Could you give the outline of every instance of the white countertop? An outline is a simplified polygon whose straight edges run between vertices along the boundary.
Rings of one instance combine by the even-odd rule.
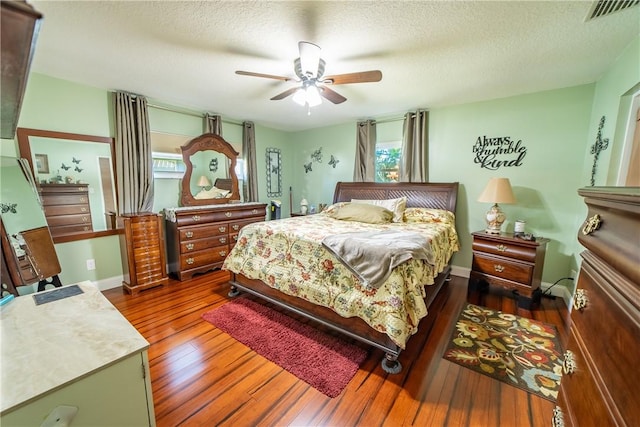
[[[78,283],[83,293],[36,306],[33,294],[18,297],[0,308],[0,357],[1,368],[0,387],[0,413],[6,412],[121,360],[131,355],[147,349],[149,345],[142,335],[134,328],[90,281]]]

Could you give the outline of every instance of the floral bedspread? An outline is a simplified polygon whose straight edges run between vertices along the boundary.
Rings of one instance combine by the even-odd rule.
[[[226,259],[223,268],[243,275],[251,279],[257,279],[280,291],[332,309],[343,317],[359,317],[377,331],[387,334],[403,350],[409,337],[416,332],[419,321],[427,315],[424,286],[433,284],[435,276],[444,269],[451,256],[459,249],[454,223],[426,222],[412,222],[372,224],[334,219],[323,213],[319,214],[251,224],[244,227],[235,246]],[[373,229],[413,231],[423,234],[430,240],[435,258],[434,266],[425,261],[412,259],[396,267],[388,279],[377,289],[363,286],[356,277],[338,259],[322,246],[321,241],[326,236],[334,234],[369,230]]]

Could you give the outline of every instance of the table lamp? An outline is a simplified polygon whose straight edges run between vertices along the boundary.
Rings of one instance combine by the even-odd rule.
[[[497,203],[515,203],[516,201],[508,178],[492,178],[487,185],[481,194],[478,199],[479,202],[490,203],[494,204],[486,214],[486,221],[488,225],[484,232],[491,234],[500,234],[502,225],[506,218],[506,216]]]
[[[199,179],[197,185],[200,186],[202,191],[204,191],[206,186],[207,187],[211,185],[211,184],[210,180],[205,176],[203,174]]]

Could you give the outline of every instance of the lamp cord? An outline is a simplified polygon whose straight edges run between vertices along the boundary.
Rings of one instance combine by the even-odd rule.
[[[559,279],[546,289],[542,294],[544,296],[550,296],[550,290],[560,282],[563,280],[568,280],[572,281],[575,280],[571,277],[564,277]]]

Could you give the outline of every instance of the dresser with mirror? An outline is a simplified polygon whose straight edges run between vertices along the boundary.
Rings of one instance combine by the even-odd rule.
[[[238,180],[235,169],[238,154],[228,142],[218,135],[207,133],[191,140],[181,148],[186,168],[181,190],[181,207],[164,209],[169,273],[178,279],[183,280],[199,273],[204,273],[221,267],[228,253],[234,246],[241,228],[248,224],[265,220],[266,212],[266,204],[257,202],[241,202]]]

